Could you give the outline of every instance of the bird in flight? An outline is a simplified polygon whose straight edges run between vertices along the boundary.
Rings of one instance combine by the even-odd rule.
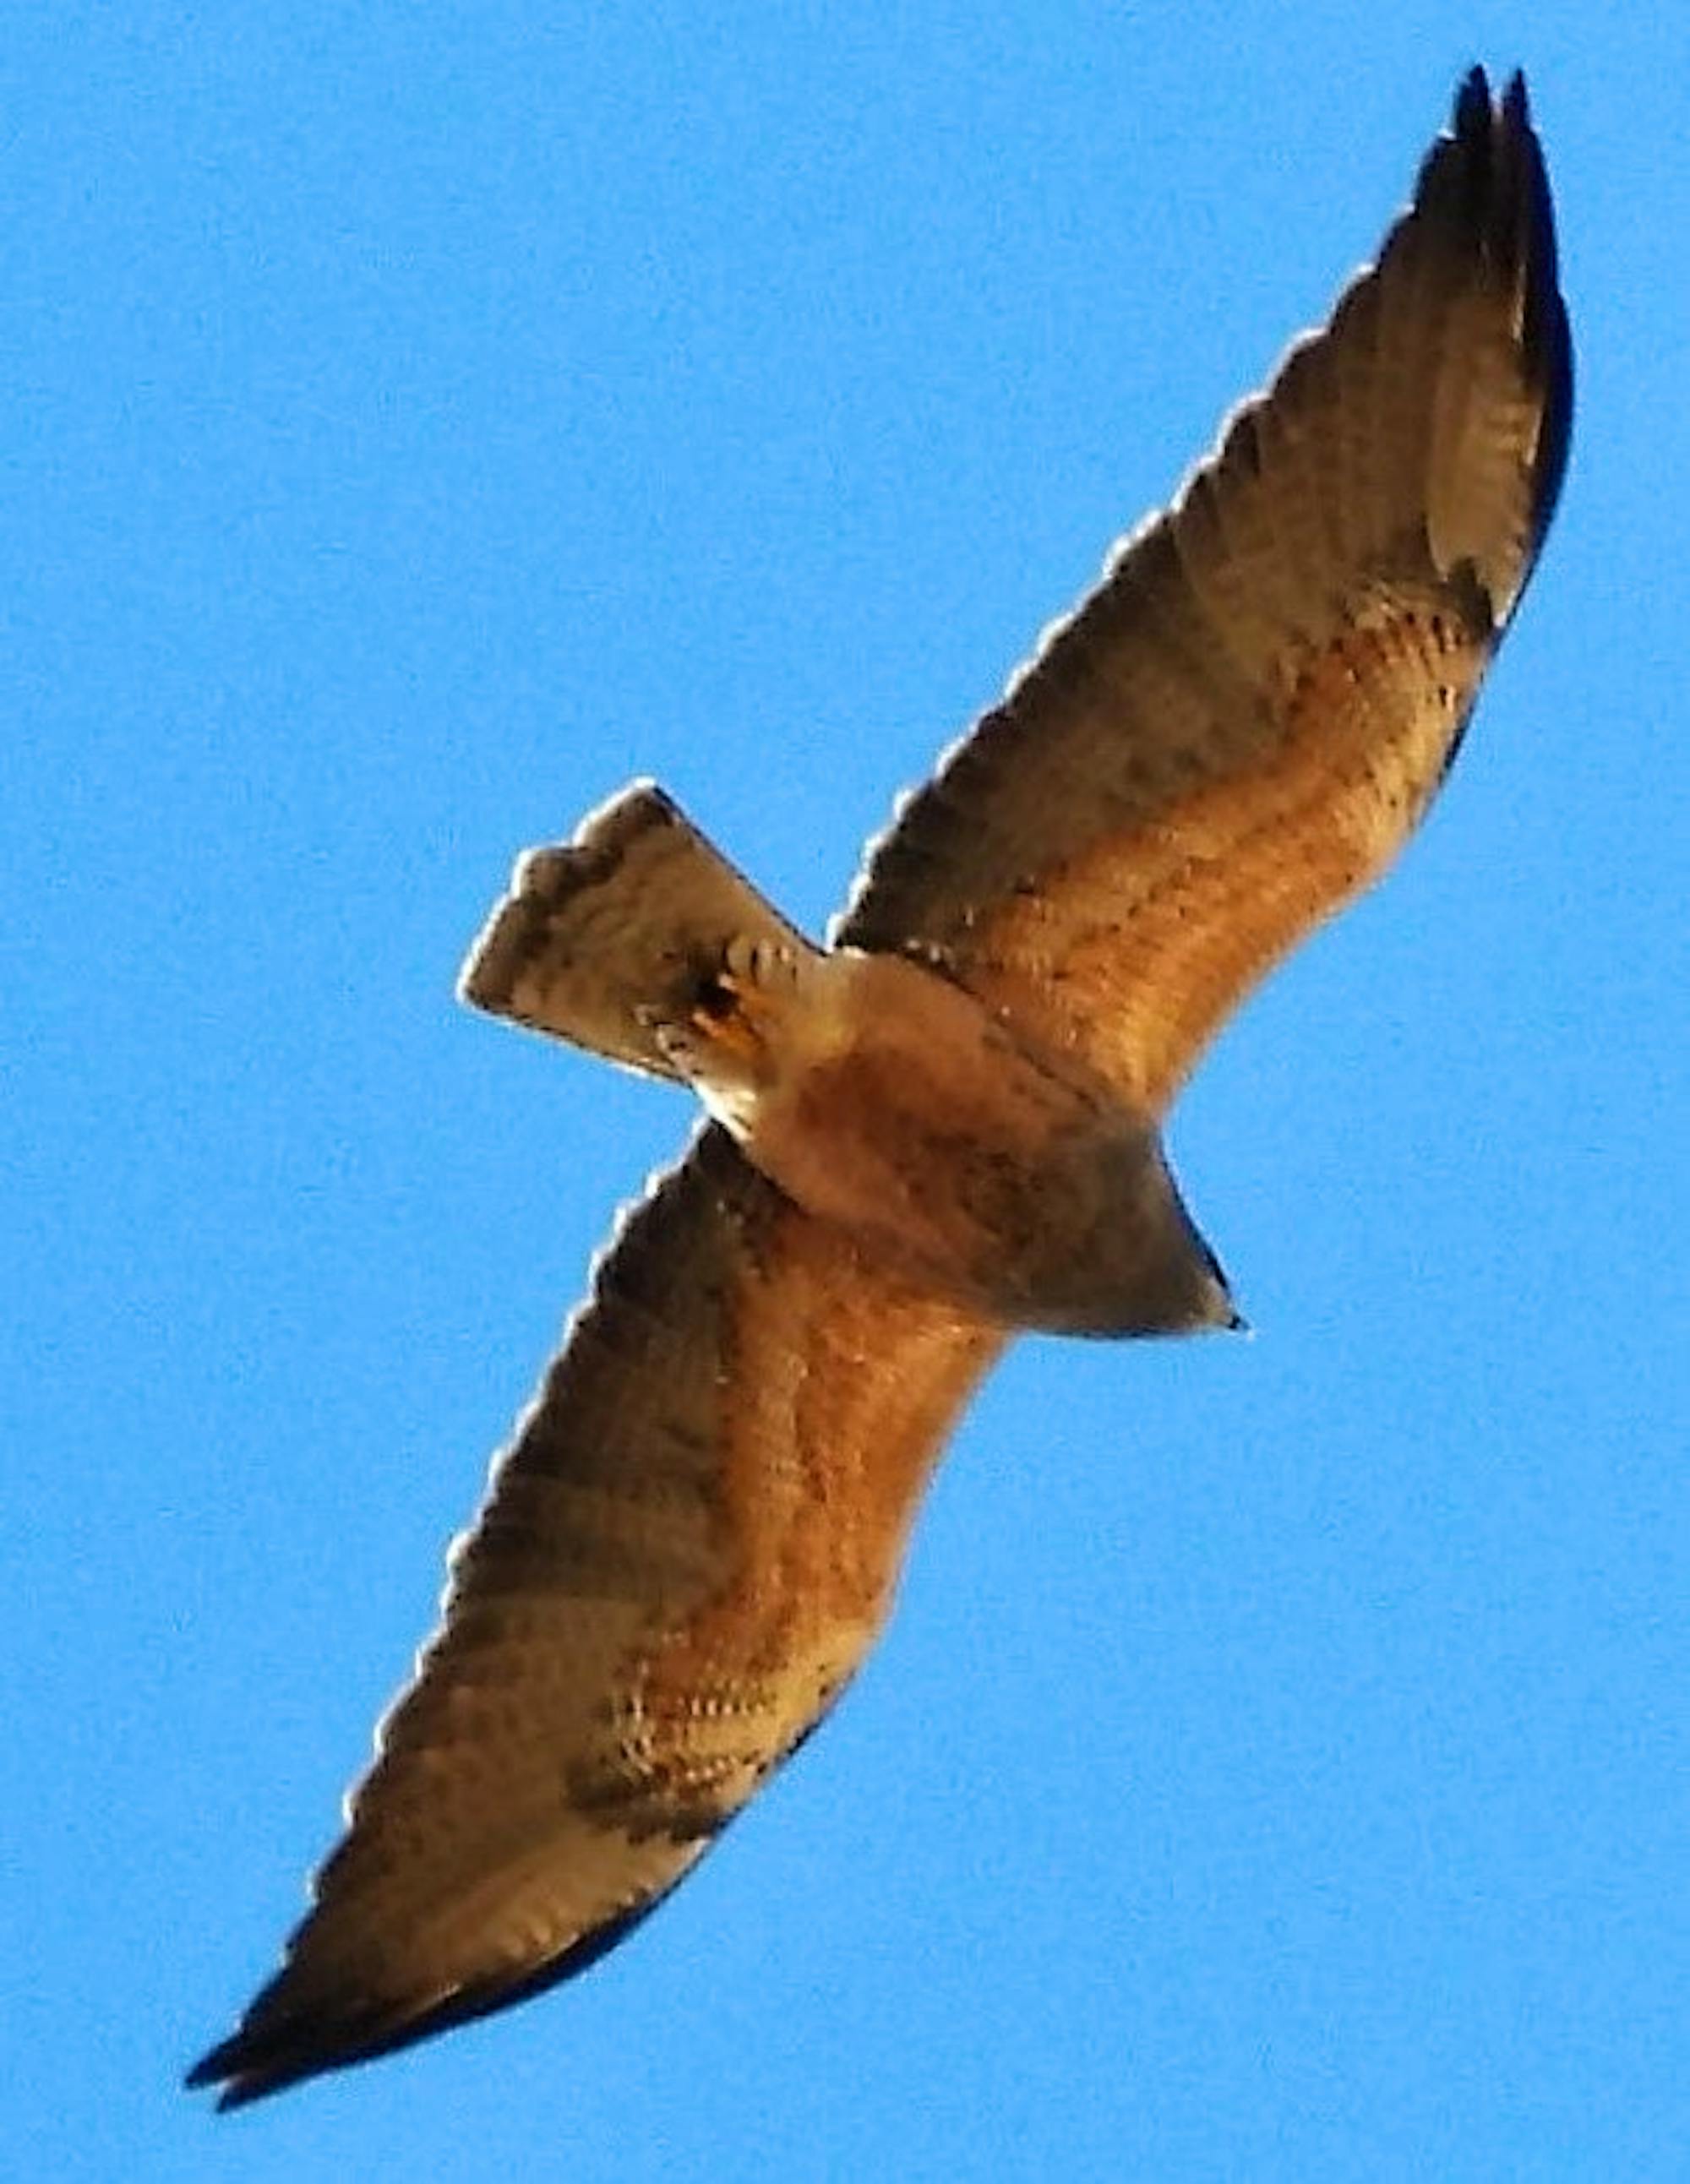
[[[1572,366],[1546,170],[1518,75],[1498,102],[1475,69],[1380,250],[1158,515],[1116,549],[1099,583],[893,818],[821,949],[784,921],[655,785],[638,783],[589,816],[569,844],[529,852],[467,959],[460,991],[474,1006],[695,1091],[706,1116],[687,1152],[619,1222],[562,1346],[451,1557],[443,1619],[390,1713],[279,1971],[188,2079],[237,2105],[505,2006],[584,1969],[647,1916],[823,1718],[883,1628],[922,1490],[970,1393],[1017,1330],[1132,1336],[1238,1324],[1224,1274],[1185,1210],[1161,1149],[1160,1122],[1208,1040],[1251,986],[1300,939],[1382,873],[1442,783],[1552,517],[1569,447]]]

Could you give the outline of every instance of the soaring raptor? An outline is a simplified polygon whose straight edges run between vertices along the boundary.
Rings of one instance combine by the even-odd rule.
[[[580,1970],[612,1947],[694,1868],[724,1825],[817,1724],[883,1627],[921,1493],[968,1396],[1016,1329],[1146,1335],[1235,1323],[1226,1280],[1183,1206],[1161,1150],[1159,1122],[1212,1034],[1254,981],[1390,863],[1442,783],[1551,519],[1568,451],[1572,371],[1546,172],[1518,76],[1498,103],[1475,69],[1380,252],[1157,515],[1114,551],[1102,580],[877,842],[825,948],[817,949],[759,896],[655,786],[637,783],[588,818],[570,844],[527,854],[467,961],[461,992],[473,1005],[695,1090],[707,1117],[682,1160],[624,1217],[469,1533],[454,1546],[443,1621],[393,1710],[279,1971],[189,2079],[238,2104],[501,2007]]]

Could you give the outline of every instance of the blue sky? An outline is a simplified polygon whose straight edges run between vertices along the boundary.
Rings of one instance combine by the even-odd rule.
[[[1278,8],[326,7],[16,9],[2,36],[7,760],[0,816],[11,1307],[0,1321],[6,1435],[5,2142],[53,2178],[1676,2177],[1687,2173],[1686,1146],[1685,387],[1690,383],[1690,17],[1565,5]],[[1527,65],[1557,189],[1581,376],[1573,464],[1555,535],[1442,805],[1387,887],[1302,954],[1237,1019],[1175,1116],[1178,1166],[1258,1333],[1184,1346],[1023,1346],[973,1407],[929,1503],[891,1634],[837,1718],[658,1919],[582,1984],[450,2038],[222,2121],[176,2084],[268,1971],[381,1710],[432,1618],[443,1551],[576,1297],[611,1212],[687,1128],[676,1099],[458,1010],[457,962],[520,846],[558,836],[631,773],[655,773],[793,913],[819,928],[897,788],[916,779],[1377,241],[1470,62]]]

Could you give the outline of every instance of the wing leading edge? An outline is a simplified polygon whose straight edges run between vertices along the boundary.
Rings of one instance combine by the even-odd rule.
[[[947,1435],[1004,1335],[899,1279],[766,1182],[713,1125],[622,1223],[536,1400],[499,1460],[474,1528],[455,1546],[442,1624],[390,1714],[279,1972],[190,2077],[234,2106],[507,2005],[593,1963],[650,1912],[823,1715],[884,1623],[912,1516]],[[1216,1024],[1274,958],[1385,867],[1436,789],[1553,512],[1570,429],[1571,362],[1547,180],[1518,77],[1498,106],[1475,70],[1375,266],[1351,284],[1328,327],[1295,348],[1264,396],[1242,407],[1167,515],[1148,526],[876,848],[836,937],[860,947],[912,951],[1156,1108],[1166,1103]]]

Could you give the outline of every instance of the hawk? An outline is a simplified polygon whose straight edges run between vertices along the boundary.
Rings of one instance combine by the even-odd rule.
[[[1158,515],[1115,551],[1099,584],[893,819],[822,949],[787,923],[655,785],[638,783],[588,819],[569,844],[528,853],[467,961],[460,990],[471,1004],[695,1091],[706,1116],[685,1155],[620,1222],[557,1356],[451,1557],[443,1620],[391,1713],[280,1970],[188,2080],[239,2104],[505,2006],[591,1964],[650,1913],[823,1718],[883,1628],[922,1490],[968,1396],[1017,1329],[1137,1336],[1236,1324],[1225,1276],[1186,1212],[1161,1150],[1159,1123],[1207,1042],[1242,995],[1296,941],[1380,876],[1441,784],[1552,517],[1569,446],[1572,364],[1545,169],[1518,75],[1498,103],[1474,70],[1382,249]]]

